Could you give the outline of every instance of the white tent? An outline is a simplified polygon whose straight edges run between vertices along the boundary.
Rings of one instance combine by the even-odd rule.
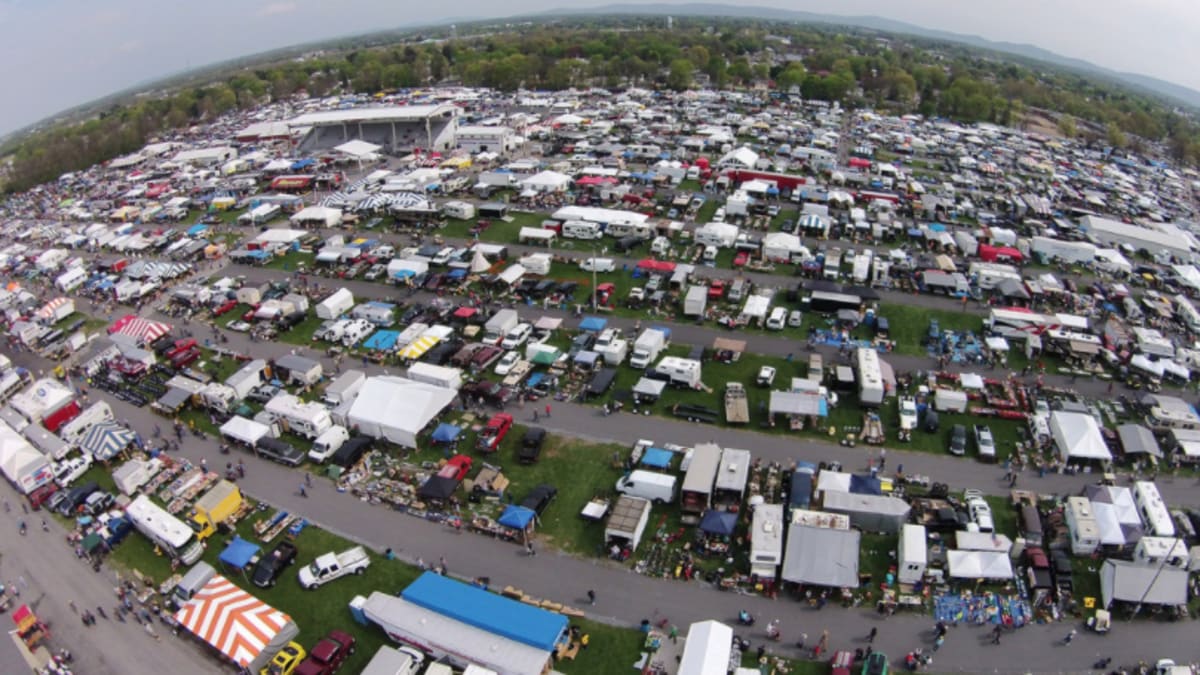
[[[1186,603],[1188,598],[1188,570],[1162,565],[1147,566],[1124,560],[1109,559],[1104,561],[1100,572],[1101,594],[1104,607],[1110,607],[1113,601],[1117,601],[1163,605],[1181,605]]]
[[[378,154],[383,147],[363,140],[355,139],[342,144],[335,147],[334,150],[338,152],[360,161],[369,159]]]
[[[733,631],[731,627],[714,620],[709,620],[691,624],[688,631],[677,671],[681,675],[725,675],[728,671],[733,639]]]
[[[1050,423],[1052,435],[1056,443],[1060,455],[1067,459],[1111,460],[1112,456],[1101,434],[1098,424],[1091,415],[1083,413],[1056,411],[1051,413]]]
[[[800,238],[794,235],[782,232],[773,232],[764,236],[762,243],[763,253],[768,260],[788,262],[796,255],[804,255],[807,251]]]
[[[26,494],[51,481],[53,476],[48,458],[36,449],[24,438],[5,423],[0,423],[0,469],[8,479]]]
[[[952,578],[973,579],[1012,579],[1013,571],[1007,552],[949,550],[947,554],[949,573]]]
[[[339,209],[320,206],[309,206],[290,217],[290,222],[299,224],[302,223],[316,223],[324,227],[336,227],[341,223],[342,217],[342,211]]]
[[[560,192],[566,189],[572,181],[571,177],[561,173],[553,171],[542,171],[521,181],[520,184],[524,189],[529,189],[538,192]]]
[[[984,387],[984,382],[982,376],[974,373],[964,373],[960,375],[960,382],[963,388],[966,389],[982,390]]]
[[[389,278],[394,278],[398,276],[419,276],[426,273],[429,267],[428,263],[423,260],[403,258],[395,258],[390,260],[387,266],[387,274]]]
[[[498,275],[498,279],[510,286],[517,283],[524,275],[526,270],[521,264],[517,263],[509,266]]]
[[[841,472],[829,470],[822,470],[818,475],[818,480],[816,491],[819,494],[825,492],[843,492],[847,493],[850,491],[851,475],[850,473]]]
[[[720,166],[734,166],[740,168],[753,169],[760,158],[759,154],[747,147],[743,146],[733,150],[721,158],[718,164]]]
[[[417,448],[417,434],[456,399],[457,391],[393,376],[368,378],[350,410],[348,417],[351,425],[361,433],[376,438],[382,438],[403,447]]]
[[[1108,546],[1125,546],[1137,542],[1142,536],[1144,531],[1140,517],[1130,489],[1122,486],[1088,485],[1085,489],[1084,495],[1089,500],[1100,535],[1101,544]]]
[[[789,529],[781,578],[786,581],[832,587],[856,587],[859,583],[858,573],[859,549],[861,534],[858,530],[841,530],[792,524]]]

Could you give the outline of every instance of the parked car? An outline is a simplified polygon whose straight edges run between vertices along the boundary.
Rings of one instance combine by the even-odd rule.
[[[994,438],[992,432],[988,426],[984,425],[975,425],[974,430],[977,448],[981,459],[992,460],[996,459],[996,448]]]
[[[115,498],[112,494],[105,491],[97,491],[88,496],[82,505],[81,510],[85,515],[96,516],[110,509],[115,503]]]
[[[979,491],[975,490],[968,490],[965,494],[965,498],[969,516],[980,532],[987,532],[989,533],[994,531],[994,522],[990,508],[990,506]]]
[[[965,425],[957,424],[952,427],[949,451],[952,455],[959,456],[965,455],[967,443],[967,434]]]
[[[302,646],[295,642],[288,642],[271,660],[267,667],[262,669],[260,675],[292,675],[300,663],[305,658],[306,653]]]
[[[530,491],[525,498],[521,501],[520,505],[524,507],[532,510],[540,517],[545,510],[557,495],[557,488],[548,484],[539,484]]]
[[[776,368],[769,366],[762,366],[758,372],[756,379],[756,383],[760,386],[768,387],[772,385],[776,376],[777,372]]]
[[[518,461],[523,464],[535,463],[538,459],[544,443],[546,434],[545,430],[537,427],[530,427],[526,431],[522,438],[520,447],[518,451]]]
[[[284,569],[294,563],[297,555],[297,547],[288,541],[282,541],[273,548],[271,552],[261,557],[257,563],[252,575],[252,582],[259,587],[267,588],[275,585],[276,581]]]
[[[85,454],[83,456],[64,460],[53,464],[52,466],[55,482],[61,487],[66,488],[88,471],[92,463],[92,459],[91,455]]]
[[[495,374],[502,376],[509,374],[516,365],[521,360],[521,356],[519,352],[515,351],[508,351],[498,362],[494,369]]]
[[[330,631],[328,635],[311,648],[307,658],[295,669],[295,675],[331,675],[338,670],[346,659],[356,651],[356,638],[342,631],[334,629]]]

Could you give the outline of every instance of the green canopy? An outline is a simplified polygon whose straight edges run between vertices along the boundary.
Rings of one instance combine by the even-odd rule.
[[[102,538],[99,534],[93,533],[85,536],[81,543],[82,546],[85,553],[91,553],[104,542]]]
[[[551,365],[560,358],[561,354],[559,350],[556,349],[552,350],[546,350],[538,351],[533,357],[532,362],[537,365]]]

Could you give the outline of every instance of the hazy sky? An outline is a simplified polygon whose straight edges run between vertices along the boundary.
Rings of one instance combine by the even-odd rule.
[[[0,0],[0,88],[6,99],[0,110],[0,135],[64,109],[146,81],[218,61],[293,44],[451,17],[507,16],[523,12],[608,5],[607,0],[461,0],[438,3],[383,0]],[[766,6],[848,15],[877,15],[927,27],[1034,45],[1114,69],[1151,75],[1200,90],[1200,3],[1195,0],[1140,0],[1136,4],[1112,0],[1004,0],[984,3],[959,0],[846,0],[834,3],[805,0],[731,0],[729,5]]]

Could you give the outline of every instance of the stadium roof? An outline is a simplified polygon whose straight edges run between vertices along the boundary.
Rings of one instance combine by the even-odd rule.
[[[332,125],[366,122],[414,122],[441,115],[447,112],[453,114],[458,108],[449,104],[432,105],[379,107],[324,111],[304,114],[290,120],[288,124],[293,127]]]

